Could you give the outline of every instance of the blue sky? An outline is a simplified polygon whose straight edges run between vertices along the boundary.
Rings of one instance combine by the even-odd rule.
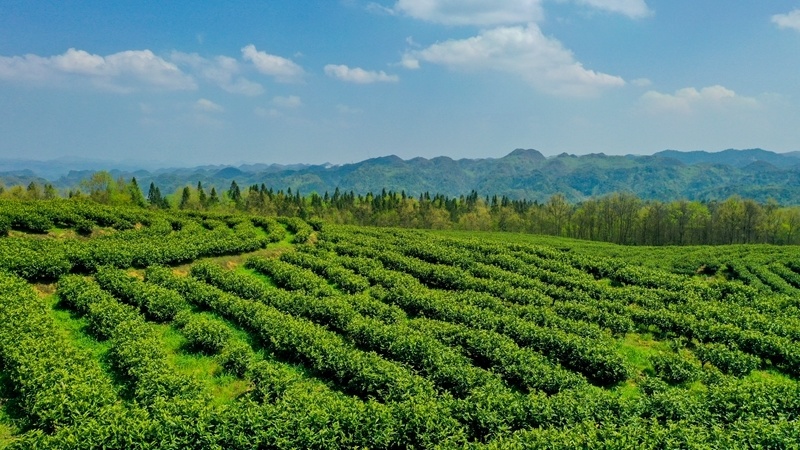
[[[4,0],[0,12],[0,158],[50,159],[67,156],[188,166],[212,163],[347,163],[384,155],[467,158],[499,157],[516,148],[535,148],[547,155],[562,153],[648,154],[665,149],[691,150],[759,147],[780,152],[800,149],[800,1],[658,0],[336,0],[193,2],[188,1]]]

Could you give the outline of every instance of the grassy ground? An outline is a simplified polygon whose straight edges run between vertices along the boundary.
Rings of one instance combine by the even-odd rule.
[[[625,383],[618,386],[613,389],[622,399],[631,399],[643,395],[638,385],[641,380],[646,376],[652,376],[655,372],[650,358],[660,352],[671,352],[669,345],[665,342],[655,340],[650,334],[628,333],[618,341],[618,345],[616,349],[617,353],[624,358],[628,366],[632,371],[631,375]]]
[[[71,311],[61,306],[58,298],[54,293],[47,294],[37,289],[44,298],[45,302],[50,306],[49,310],[53,319],[59,329],[69,341],[73,342],[75,346],[91,355],[93,359],[99,361],[104,370],[110,375],[110,371],[105,361],[110,345],[107,341],[99,341],[90,336],[86,332],[86,328],[88,324],[87,319],[77,316]]]
[[[667,342],[655,340],[650,334],[628,333],[624,338],[620,340],[616,350],[626,361],[630,367],[634,370],[633,378],[640,376],[653,374],[653,367],[650,358],[660,352],[670,352],[671,350]]]
[[[226,403],[233,400],[243,393],[250,389],[250,384],[246,381],[225,373],[215,357],[187,350],[187,341],[181,333],[170,324],[161,324],[157,326],[161,340],[164,344],[162,348],[167,352],[169,362],[176,372],[184,376],[198,380],[204,387],[206,392],[211,394],[214,403]]]

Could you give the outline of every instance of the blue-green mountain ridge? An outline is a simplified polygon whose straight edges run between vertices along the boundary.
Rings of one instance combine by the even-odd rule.
[[[75,188],[96,170],[108,170],[116,177],[136,177],[144,191],[152,181],[166,194],[202,181],[203,186],[226,190],[234,180],[243,189],[254,184],[306,194],[313,192],[354,191],[357,195],[385,190],[403,191],[412,196],[425,192],[457,196],[475,191],[483,195],[542,201],[559,192],[573,202],[617,192],[632,193],[644,199],[673,200],[681,198],[692,200],[719,200],[735,195],[760,201],[775,200],[783,204],[800,204],[800,152],[778,153],[760,149],[688,152],[668,150],[645,156],[637,155],[611,156],[600,153],[577,156],[564,153],[550,158],[533,149],[516,149],[504,157],[479,159],[454,159],[446,157],[402,159],[394,155],[369,159],[357,163],[340,165],[290,165],[248,164],[235,166],[202,166],[187,168],[161,168],[137,169],[136,164],[70,159],[48,161],[0,160],[0,180],[4,185],[27,184],[32,181],[49,182],[59,189]]]

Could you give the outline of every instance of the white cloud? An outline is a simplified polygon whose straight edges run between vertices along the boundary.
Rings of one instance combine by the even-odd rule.
[[[212,113],[221,112],[225,111],[223,107],[205,98],[200,98],[194,105],[194,109],[201,112],[210,112]]]
[[[638,79],[631,80],[631,84],[638,87],[647,87],[652,85],[652,81],[650,79],[646,78],[636,78]]]
[[[246,61],[250,61],[260,73],[274,77],[278,82],[292,82],[299,81],[303,76],[305,72],[299,65],[288,59],[279,56],[268,54],[262,51],[258,51],[254,45],[250,44],[241,49],[243,57]]]
[[[771,21],[776,24],[780,28],[790,28],[795,30],[800,31],[800,9],[796,9],[786,14],[777,14],[772,16]]]
[[[403,55],[402,59],[399,64],[399,65],[407,69],[411,70],[415,70],[420,68],[420,64],[418,59],[410,53],[407,53]]]
[[[410,51],[404,55],[402,65],[412,67],[421,61],[445,66],[452,69],[472,71],[490,70],[512,74],[526,80],[538,90],[552,95],[581,96],[594,95],[603,89],[622,86],[626,83],[622,78],[585,69],[558,40],[544,36],[536,24],[530,24],[525,27],[501,27],[481,32],[478,36],[459,40],[450,40],[432,45],[426,49]]]
[[[648,7],[644,0],[576,0],[578,3],[590,6],[599,9],[615,13],[619,13],[634,19],[643,18],[651,15],[652,13]]]
[[[112,69],[111,65],[106,63],[106,59],[102,56],[91,54],[85,51],[69,48],[64,54],[51,57],[49,59],[53,67],[63,72],[87,75],[101,76],[110,74]]]
[[[272,99],[272,103],[277,106],[284,108],[298,108],[303,105],[302,100],[297,96],[291,95],[293,96],[277,96]]]
[[[345,65],[337,65],[329,64],[324,67],[324,70],[327,75],[343,81],[361,84],[368,84],[378,82],[395,82],[399,81],[399,77],[395,75],[389,75],[382,71],[368,71],[361,68],[351,68]]]
[[[541,21],[544,16],[542,8],[542,0],[397,0],[392,9],[373,3],[367,6],[369,10],[404,15],[420,20],[450,25],[465,25],[490,26],[522,24]],[[649,16],[653,13],[648,7],[645,0],[571,0],[577,3],[598,9],[620,14],[636,19]]]
[[[157,56],[149,50],[130,50],[102,56],[71,48],[63,54],[47,57],[32,55],[5,57],[0,55],[0,78],[18,81],[47,82],[61,80],[87,79],[94,85],[105,89],[123,92],[128,92],[143,87],[171,90],[192,90],[198,88],[192,77],[182,72],[176,65]]]
[[[697,90],[694,86],[680,89],[673,94],[666,94],[651,90],[642,95],[641,100],[649,111],[655,113],[664,112],[691,113],[700,108],[756,107],[760,104],[755,98],[739,96],[734,91],[719,85],[714,85]]]
[[[169,58],[176,64],[189,67],[196,73],[204,79],[215,84],[224,90],[231,93],[252,96],[256,96],[264,93],[264,88],[259,84],[238,75],[241,71],[240,63],[233,58],[225,56],[217,56],[212,59],[207,59],[195,53],[190,54],[174,51]]]
[[[23,56],[11,56],[13,57],[0,56],[0,79],[19,81],[40,81],[56,76],[55,70],[52,68],[51,61],[47,58],[42,57],[35,55],[30,54]]]
[[[540,20],[542,16],[541,0],[398,0],[393,7],[393,11],[421,20],[451,25],[474,25],[483,26],[526,23]]]

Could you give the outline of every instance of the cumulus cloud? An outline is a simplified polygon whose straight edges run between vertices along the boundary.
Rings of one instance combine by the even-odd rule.
[[[419,20],[450,25],[459,25],[492,26],[522,24],[541,21],[544,17],[542,5],[543,0],[397,0],[392,8],[388,8],[372,3],[367,8],[373,11],[377,11],[408,16]],[[652,14],[644,0],[571,0],[576,3],[602,10],[627,16],[636,19],[646,17]]]
[[[345,65],[337,65],[329,64],[324,67],[324,72],[329,76],[343,81],[361,84],[367,84],[379,82],[395,82],[399,81],[399,77],[395,75],[389,75],[382,71],[368,71],[361,68],[351,68]]]
[[[224,108],[218,104],[214,103],[214,102],[204,98],[200,98],[194,105],[194,109],[201,112],[208,112],[212,113],[223,112]]]
[[[298,108],[303,105],[302,100],[297,96],[292,95],[290,96],[277,96],[272,99],[272,103],[277,106],[284,108]]]
[[[621,14],[636,19],[643,18],[651,15],[652,13],[644,0],[576,0],[577,3],[587,5],[598,9]]]
[[[260,73],[274,77],[278,82],[294,82],[299,81],[303,77],[305,73],[301,66],[290,60],[280,56],[272,55],[262,51],[258,51],[254,45],[250,44],[241,49],[244,60],[249,61],[253,64]]]
[[[472,25],[485,26],[526,23],[540,20],[542,16],[541,0],[398,0],[392,10],[397,13],[402,14],[421,20],[450,25]]]
[[[796,9],[786,14],[777,14],[772,16],[771,21],[776,24],[780,28],[788,28],[800,31],[800,9]]]
[[[189,54],[175,51],[170,55],[170,60],[180,66],[188,67],[195,73],[207,81],[216,85],[227,92],[250,96],[256,96],[262,94],[265,90],[260,84],[249,80],[239,75],[241,68],[239,63],[236,59],[222,55],[209,59],[202,57],[196,53]]]
[[[194,79],[180,70],[176,65],[157,56],[151,50],[130,50],[102,56],[71,48],[63,54],[45,57],[30,54],[23,56],[0,57],[0,78],[14,81],[45,82],[64,80],[87,79],[96,86],[114,91],[127,92],[143,87],[171,90],[192,90],[197,88]]]
[[[725,108],[737,106],[742,107],[758,107],[758,101],[754,98],[737,95],[734,91],[719,85],[713,85],[699,90],[693,87],[689,87],[677,90],[674,94],[666,94],[651,90],[642,95],[641,100],[647,109],[652,113],[667,112],[690,113],[699,108]]]
[[[467,39],[450,40],[435,44],[421,50],[409,51],[404,55],[402,65],[406,67],[413,67],[421,61],[444,66],[455,70],[476,71],[489,70],[507,73],[523,78],[538,90],[553,95],[578,96],[588,96],[596,94],[603,89],[622,86],[626,83],[622,78],[586,69],[583,65],[575,60],[572,53],[557,40],[544,36],[538,26],[531,24],[527,26],[500,27],[484,31],[478,35]]]

